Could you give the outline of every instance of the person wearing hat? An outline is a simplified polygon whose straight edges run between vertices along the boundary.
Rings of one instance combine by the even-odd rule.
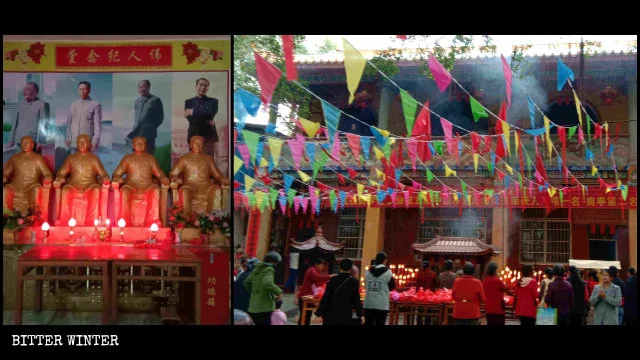
[[[234,284],[234,308],[242,311],[247,312],[249,305],[250,293],[245,289],[244,284],[246,280],[252,272],[254,267],[258,262],[258,258],[251,258],[245,261],[245,269],[238,276]]]
[[[624,305],[624,325],[637,325],[637,276],[636,269],[631,266],[628,270],[628,274],[629,276],[625,284],[625,288],[623,289]]]
[[[385,325],[387,315],[389,311],[389,294],[396,286],[392,272],[386,266],[387,256],[384,252],[380,252],[376,256],[375,260],[377,265],[366,272],[365,277],[365,282],[366,292],[363,306],[365,313],[365,326],[371,326],[376,325],[380,326]]]
[[[276,307],[276,300],[281,299],[282,290],[274,283],[275,270],[275,266],[282,261],[280,254],[271,250],[264,258],[262,262],[257,262],[244,284],[245,289],[250,293],[248,312],[256,325],[271,325],[271,315]]]

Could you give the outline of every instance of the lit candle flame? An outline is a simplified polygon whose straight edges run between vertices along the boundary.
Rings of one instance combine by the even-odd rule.
[[[41,227],[42,230],[44,231],[48,231],[50,229],[50,225],[46,222],[44,222]]]
[[[106,225],[109,226],[110,225],[110,221],[107,217],[106,221]]]
[[[157,232],[158,230],[159,229],[157,224],[153,223],[150,228],[151,231],[153,232]]]
[[[126,225],[126,223],[124,219],[122,218],[118,221],[118,225],[120,228],[124,228]]]
[[[76,225],[76,220],[73,218],[72,218],[68,221],[68,225],[71,227],[75,227]]]
[[[98,219],[94,219],[94,226],[96,226],[97,227],[99,223],[99,220]]]

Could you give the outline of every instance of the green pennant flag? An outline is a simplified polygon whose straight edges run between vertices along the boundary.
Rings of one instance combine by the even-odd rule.
[[[625,185],[621,186],[621,194],[624,201],[627,201],[628,193],[628,186],[623,186]]]
[[[335,190],[332,189],[329,193],[330,201],[331,208],[334,209],[334,205],[336,201],[336,197]]]
[[[467,192],[467,186],[465,182],[463,181],[461,181],[461,184],[462,192],[465,196],[466,197],[468,193]]]
[[[564,202],[563,197],[563,192],[562,190],[558,190],[559,194],[560,204],[561,207]]]
[[[426,169],[426,173],[428,182],[431,182],[433,180],[434,176],[431,171],[427,168]]]
[[[418,195],[419,207],[422,208],[423,206],[423,196],[420,194],[423,192],[418,193]]]
[[[578,127],[576,126],[572,127],[570,127],[569,130],[568,135],[568,139],[571,139],[574,135]]]
[[[435,199],[435,204],[438,205],[439,205],[440,193],[439,191],[435,191],[434,193]],[[434,198],[433,196],[432,199]]]
[[[263,212],[264,212],[265,209],[269,202],[269,197],[267,196],[263,196],[263,198],[261,204],[259,204],[260,206],[260,211]],[[265,193],[264,195],[266,195]]]
[[[269,188],[269,194],[271,205],[271,207],[274,211],[276,208],[276,203],[278,196],[278,191],[272,188]]]
[[[411,136],[412,131],[415,120],[415,116],[418,104],[418,102],[414,99],[404,90],[400,90],[401,99],[405,121],[407,129],[407,137]]]
[[[382,149],[385,156],[387,160],[389,160],[391,155],[391,151],[390,146],[391,146],[390,141],[387,141],[385,145],[384,145]]]
[[[589,142],[591,138],[591,125],[592,121],[589,115],[587,113],[587,121],[586,123],[588,136],[585,142]]]
[[[487,170],[492,173],[493,173],[493,165],[489,162],[487,162]]]
[[[288,200],[288,204],[290,208],[293,204],[295,195],[296,195],[296,190],[292,189],[289,189],[287,193]]]
[[[364,156],[362,155],[360,155],[359,159],[359,163],[362,167],[362,164],[366,163],[365,162]]]
[[[321,153],[320,160],[316,159],[313,165],[313,178],[315,179],[319,170],[324,167],[325,164],[328,159],[328,155],[323,151]]]
[[[522,190],[523,192],[524,190],[523,183],[523,179],[522,174],[518,174],[519,176],[519,185]]]
[[[246,130],[242,130],[242,134],[246,144],[250,152],[250,156],[252,161],[255,163],[258,144],[260,139],[260,134],[256,133]]]
[[[527,169],[530,173],[532,169],[532,162],[528,155],[527,156]]]
[[[255,207],[256,205],[256,198],[254,193],[252,192],[248,192],[250,193],[246,193],[246,195],[248,199],[248,203],[251,208]]]
[[[482,117],[488,117],[488,115],[485,110],[483,106],[474,98],[470,95],[470,103],[474,120],[476,123]]]
[[[434,141],[433,143],[436,151],[439,155],[443,155],[443,142],[441,141]]]
[[[485,190],[484,193],[489,196],[493,196],[494,192],[494,190]]]

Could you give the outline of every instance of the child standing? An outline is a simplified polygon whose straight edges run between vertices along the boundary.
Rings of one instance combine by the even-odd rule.
[[[287,323],[287,317],[285,313],[281,310],[282,302],[281,300],[276,300],[276,301],[275,305],[276,309],[271,315],[271,325],[286,325]]]

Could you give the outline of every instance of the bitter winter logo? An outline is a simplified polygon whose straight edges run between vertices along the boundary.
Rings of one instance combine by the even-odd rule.
[[[29,49],[15,49],[10,51],[5,54],[5,60],[15,61],[19,61],[22,65],[26,65],[30,61],[36,64],[40,64],[41,57],[45,55],[45,45],[44,45],[39,42],[30,45]]]
[[[187,64],[191,64],[195,62],[199,62],[204,65],[208,63],[208,61],[217,61],[223,59],[223,52],[219,50],[212,49],[206,48],[199,48],[198,45],[191,42],[186,43],[188,44],[183,44],[183,54],[187,59]]]

